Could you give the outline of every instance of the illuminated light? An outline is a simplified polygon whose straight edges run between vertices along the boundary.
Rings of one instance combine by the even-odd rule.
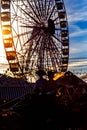
[[[68,55],[69,51],[69,49],[67,48],[63,48],[62,51],[63,55]]]
[[[59,97],[61,95],[61,91],[60,93],[61,88],[59,88],[56,93],[56,97]]]
[[[63,28],[67,27],[67,21],[60,21],[60,25],[62,29]]]
[[[3,35],[7,35],[12,33],[12,27],[9,25],[3,25],[2,28],[2,33]]]
[[[10,70],[13,72],[15,72],[19,70],[19,66],[18,63],[9,63],[10,67]]]
[[[10,21],[10,12],[2,12],[1,15],[1,20],[4,22]]]
[[[1,3],[2,8],[5,9],[9,9],[10,7],[10,0],[2,0]]]
[[[4,47],[7,48],[14,46],[13,45],[13,39],[11,38],[5,38],[4,40],[3,38]]]
[[[64,65],[60,66],[60,68],[61,72],[65,72],[67,69],[67,65]]]
[[[16,56],[16,51],[9,51],[7,52],[6,53],[8,61],[9,60],[15,60]]]
[[[63,37],[67,37],[68,35],[68,30],[62,30],[61,33],[62,38]]]
[[[59,10],[63,9],[63,3],[61,1],[60,3],[56,3],[58,11]]]
[[[65,72],[62,72],[54,76],[53,80],[56,80],[61,77],[64,76]]]
[[[62,44],[63,46],[67,46],[69,44],[69,40],[68,39],[64,39],[63,41],[62,39]]]
[[[68,64],[68,57],[62,57],[62,63],[64,64]]]
[[[2,115],[3,117],[7,117],[9,115],[7,113],[3,113]]]
[[[60,19],[65,18],[65,11],[61,11],[63,12],[59,12],[59,17]]]
[[[4,47],[7,48],[9,48],[13,46],[13,44],[11,43],[4,43]]]

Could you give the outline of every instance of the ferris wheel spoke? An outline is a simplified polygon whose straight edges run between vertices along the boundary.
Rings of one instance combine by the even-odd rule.
[[[58,66],[59,65],[59,58],[57,57],[61,56],[59,51],[54,44],[54,47],[52,47],[54,43],[53,41],[50,41],[51,43],[51,47],[53,48],[53,51],[52,51],[54,56],[54,62],[55,62],[55,66]],[[55,49],[54,49],[55,48]],[[55,50],[55,51],[54,51]]]
[[[39,0],[37,0],[39,10],[40,14],[41,17],[42,15],[42,13],[41,4]]]
[[[46,7],[47,3],[46,5],[47,1],[48,0],[45,0],[44,4],[45,16],[46,14],[46,9],[47,5]]]
[[[51,36],[54,37],[57,41],[61,42],[59,38],[58,38],[54,35]]]
[[[30,42],[33,38],[33,41],[36,37],[37,35],[38,37],[39,32],[38,31],[34,33],[24,44],[24,45],[28,43],[29,43],[29,40]],[[31,33],[32,33],[32,32],[31,31]]]
[[[53,55],[54,55],[54,59],[56,61],[56,65],[59,66],[60,60],[62,56],[61,52],[59,50],[60,50],[58,47],[56,47],[53,41],[51,41],[52,43],[51,44],[54,44],[54,49],[53,49],[54,54]],[[55,50],[55,51],[54,51]]]
[[[40,49],[38,50],[38,53],[39,55],[38,55],[39,60],[38,63],[40,68],[44,68],[44,45],[43,44],[44,43],[44,40],[42,36],[40,40],[39,47]],[[41,50],[41,51],[40,51]]]
[[[50,0],[48,2],[47,11],[46,13],[48,17],[49,13],[49,12],[51,4]]]
[[[54,11],[55,7],[55,4],[52,9],[49,10],[51,10],[49,14],[48,21],[50,19]]]
[[[32,44],[30,45],[30,49],[32,49],[32,52],[31,50],[29,50],[31,51],[27,50],[28,54],[28,58],[27,58],[29,62],[30,60],[33,55],[35,51],[36,50],[37,50],[41,36],[39,36],[35,46],[33,49],[32,48],[33,44],[33,42],[31,42]]]
[[[52,38],[50,41],[51,47],[51,51],[52,49],[54,53],[55,50],[56,53],[55,54],[59,53],[57,54],[60,54],[59,48],[60,49],[59,45],[57,43],[57,47],[54,40],[53,42]]]
[[[59,16],[54,19],[53,20],[54,22],[59,19]],[[56,23],[59,24],[59,23],[60,22]]]
[[[59,54],[56,54],[59,52],[55,50],[55,48],[54,43],[50,40],[51,38],[48,39],[49,43],[48,41],[48,46],[49,48],[48,53],[50,56],[51,61],[49,62],[52,62],[52,66],[54,66],[54,69],[57,63],[57,67],[59,63],[57,61],[58,58],[57,58]],[[51,51],[50,52],[50,50],[51,50]]]
[[[43,12],[46,19],[47,19],[47,12],[46,14],[47,6],[47,2],[48,1],[44,0],[43,8]]]
[[[50,51],[49,54],[50,55],[50,59],[51,60],[50,63],[52,63],[52,65],[51,66],[53,66],[53,69],[56,66],[56,62],[54,61],[57,60],[55,59],[55,56],[53,57],[53,52]],[[55,60],[54,59],[55,59]]]
[[[25,32],[20,34],[15,33],[18,35],[14,35],[13,38],[15,38],[19,37],[24,36],[31,33],[31,31],[27,31],[29,32]]]
[[[35,21],[35,23],[39,24],[39,23],[36,19],[23,9],[21,9],[23,8],[18,6],[19,9],[21,10],[28,16],[33,20]]]
[[[28,26],[24,25],[26,26],[21,26],[19,27],[31,28],[42,29],[46,28],[44,27],[32,26],[26,25]]]
[[[40,2],[41,1],[37,0],[37,2],[34,0],[34,2],[38,11],[39,17],[41,17],[41,9]]]
[[[35,7],[33,8],[29,1],[30,0],[27,0],[27,1],[29,5],[36,17],[36,19],[40,21],[39,15],[38,15],[34,9],[35,9]]]
[[[51,39],[50,38],[51,42],[50,40],[51,43],[54,47],[53,51],[54,49],[56,53],[55,52],[56,56],[61,55],[61,50],[60,52],[61,48],[61,45],[60,47],[58,43],[57,46],[54,41]]]
[[[40,1],[38,0],[39,8],[40,6],[41,17],[47,16],[46,15],[45,10],[46,12],[45,8],[46,10],[44,1]]]
[[[44,3],[43,5],[44,0],[42,2],[42,9],[44,13]]]
[[[50,45],[49,55],[50,55],[50,60],[51,60],[50,63],[51,66],[55,67],[56,64],[54,59],[55,59],[54,50],[53,50],[53,47]],[[52,50],[51,52],[50,50]],[[52,62],[52,65],[51,65]],[[51,43],[50,43],[51,44]]]
[[[25,18],[21,17],[21,21],[20,19],[15,20],[17,21],[21,24],[20,25],[19,27],[24,26],[35,25],[35,22],[30,19],[28,19],[25,15]],[[19,17],[18,16],[18,18],[19,18]]]
[[[13,22],[12,20],[11,24],[15,21],[21,24],[26,25],[27,25],[27,21],[29,26],[29,23],[32,23],[32,21],[30,21],[27,17],[23,18],[23,16],[15,15],[13,15]]]
[[[38,5],[37,5],[35,0],[33,0],[34,4],[35,4],[36,10],[38,13],[39,17],[41,17],[40,11],[38,7]]]

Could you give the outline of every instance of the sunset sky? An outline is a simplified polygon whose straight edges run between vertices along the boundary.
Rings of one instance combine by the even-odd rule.
[[[68,69],[70,70],[74,70],[87,72],[87,0],[64,0],[66,10],[67,14],[68,23],[69,33],[69,65]],[[0,72],[2,72],[9,66],[5,65],[8,63],[6,59],[5,53],[1,39],[1,30],[0,32]]]

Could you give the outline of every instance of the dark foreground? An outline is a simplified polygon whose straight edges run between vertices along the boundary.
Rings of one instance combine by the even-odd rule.
[[[87,130],[87,94],[83,95],[80,99],[77,100],[72,102],[68,99],[66,102],[65,99],[62,99],[61,101],[61,96],[56,95],[56,93],[51,93],[53,94],[40,94],[42,95],[34,94],[30,94],[26,95],[23,97],[14,101],[1,106],[0,109],[0,130],[35,130],[33,129],[42,130]],[[63,101],[64,103],[61,102]]]

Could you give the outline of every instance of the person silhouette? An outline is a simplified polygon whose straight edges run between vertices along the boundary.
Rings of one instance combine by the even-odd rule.
[[[52,93],[53,92],[55,92],[56,88],[56,81],[54,80],[54,76],[55,72],[53,71],[48,71],[48,86],[47,84],[48,88],[48,91]]]
[[[39,77],[36,82],[35,85],[34,91],[43,93],[44,91],[45,93],[45,89],[47,86],[47,81],[43,76],[47,75],[46,74],[44,70],[38,70],[36,73],[38,76]]]

